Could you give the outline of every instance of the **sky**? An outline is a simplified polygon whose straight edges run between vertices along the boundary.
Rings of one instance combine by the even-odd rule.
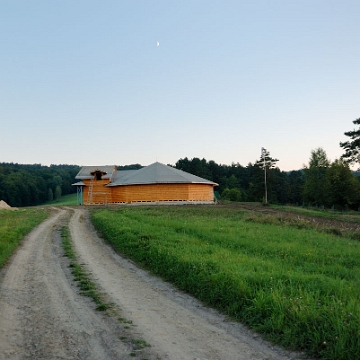
[[[309,162],[311,151],[321,146],[332,161],[341,156],[344,150],[338,144],[349,139],[343,133],[355,129],[353,121],[360,117],[360,1],[356,0],[175,0],[61,0],[0,0],[0,162],[27,164],[123,165],[136,163],[148,165],[156,161],[166,164],[174,164],[181,158],[203,158],[227,165],[239,162],[243,167],[260,159],[262,147],[266,148],[272,157],[279,159],[278,166],[283,171],[297,170]]]

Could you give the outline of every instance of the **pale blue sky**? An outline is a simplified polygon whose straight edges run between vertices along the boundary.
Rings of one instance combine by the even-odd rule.
[[[235,1],[189,0],[125,1],[61,0],[0,0],[0,162],[55,164],[103,165],[139,163],[147,165],[156,161],[173,164],[180,158],[204,158],[224,164],[239,163],[244,166],[260,157],[261,146],[267,148],[272,156],[278,158],[280,170],[298,169],[309,160],[311,149],[323,147],[332,161],[343,153],[338,143],[347,139],[343,133],[354,128],[352,121],[360,117],[360,1],[279,0]]]

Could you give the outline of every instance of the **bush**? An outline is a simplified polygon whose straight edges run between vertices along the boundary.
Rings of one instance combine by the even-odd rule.
[[[229,200],[234,202],[238,202],[242,200],[242,194],[240,190],[241,189],[235,188],[230,189],[226,188],[223,192],[222,194],[222,198],[226,200]]]

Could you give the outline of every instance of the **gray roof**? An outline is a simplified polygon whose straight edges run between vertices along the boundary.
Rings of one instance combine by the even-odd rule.
[[[85,183],[82,181],[74,183],[73,182],[72,186],[85,186]]]
[[[98,170],[103,172],[106,174],[102,176],[102,179],[110,179],[112,176],[115,169],[115,165],[107,165],[105,166],[83,166],[75,178],[80,180],[85,179],[91,179],[94,177],[91,173]]]
[[[111,183],[115,183],[120,181],[121,178],[128,177],[137,172],[139,170],[117,170],[114,174],[111,180]]]
[[[117,171],[115,175],[107,186],[132,185],[138,184],[173,183],[199,183],[204,184],[219,185],[213,182],[191,174],[160,163],[156,162],[152,164],[139,170]]]

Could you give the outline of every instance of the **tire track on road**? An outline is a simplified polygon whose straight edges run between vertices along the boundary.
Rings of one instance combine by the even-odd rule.
[[[27,236],[13,258],[7,269],[0,287],[0,359],[110,359],[135,359],[130,354],[131,348],[119,339],[122,334],[121,329],[112,319],[108,319],[102,314],[94,310],[94,305],[86,298],[80,296],[77,287],[73,282],[61,246],[60,227],[68,223],[71,212],[67,210],[54,210],[51,216]]]

